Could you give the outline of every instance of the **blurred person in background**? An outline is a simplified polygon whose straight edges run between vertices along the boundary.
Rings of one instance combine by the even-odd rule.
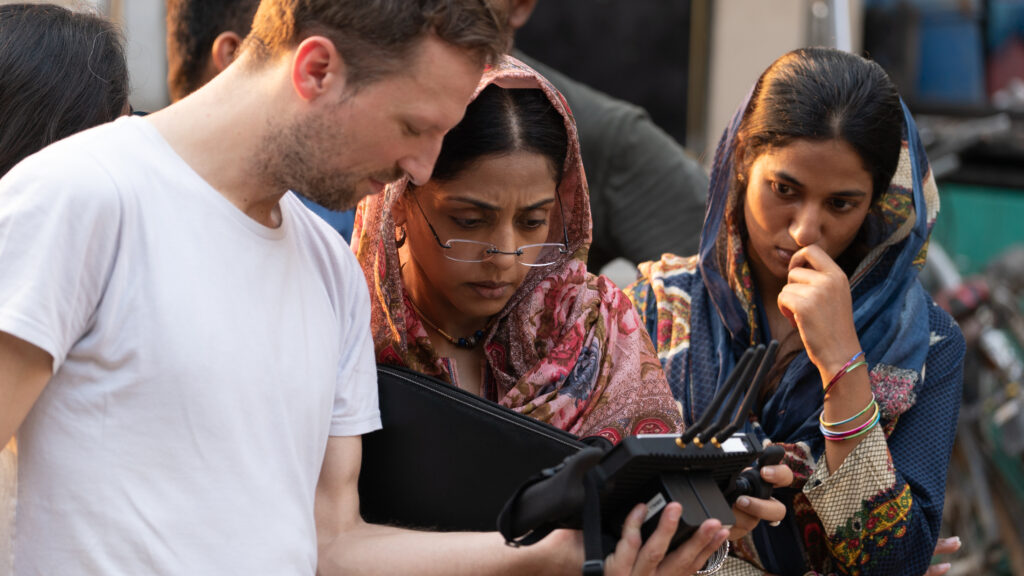
[[[243,41],[250,31],[259,0],[167,0],[166,7],[168,86],[171,101],[176,102],[199,88],[220,73],[237,57]]]
[[[646,111],[639,107],[601,92],[570,77],[513,48],[512,54],[536,70],[553,84],[566,98],[576,119],[583,162],[588,180],[593,221],[593,238],[587,262],[589,269],[597,271],[616,258],[623,258],[634,264],[658,258],[664,253],[689,254],[697,250],[708,187],[708,178],[703,168],[670,136],[654,123]],[[515,30],[526,25],[538,0],[502,0],[508,3],[509,26]]]

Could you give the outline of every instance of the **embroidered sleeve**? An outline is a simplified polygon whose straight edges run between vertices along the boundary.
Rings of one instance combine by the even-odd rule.
[[[856,519],[862,508],[862,504],[892,489],[897,481],[882,428],[874,427],[848,456],[835,474],[829,474],[824,454],[820,458],[815,471],[808,480],[803,489],[828,534],[836,534],[848,524],[858,525]],[[890,511],[893,520],[904,518],[908,512],[908,508],[899,506],[898,501],[891,501],[898,506]]]
[[[924,382],[918,388],[913,406],[881,427],[874,428],[837,469],[829,475],[823,454],[803,491],[825,529],[825,542],[835,571],[841,574],[922,574],[929,565],[941,521],[947,468],[955,434],[962,380],[963,336],[948,317],[940,317],[932,307],[932,342],[926,363]]]

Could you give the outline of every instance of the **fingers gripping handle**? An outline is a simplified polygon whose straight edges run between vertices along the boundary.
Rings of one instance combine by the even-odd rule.
[[[785,449],[778,445],[769,445],[761,454],[754,466],[741,472],[736,481],[736,489],[732,496],[733,501],[741,495],[747,495],[755,498],[766,499],[771,497],[773,485],[761,479],[761,469],[765,466],[775,465],[781,463],[785,454]]]

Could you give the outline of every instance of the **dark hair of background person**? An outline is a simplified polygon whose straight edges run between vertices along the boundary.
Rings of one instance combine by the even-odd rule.
[[[563,118],[551,104],[546,95],[539,89],[505,89],[491,83],[468,105],[464,118],[446,135],[431,180],[451,181],[480,158],[520,151],[538,153],[548,160],[552,176],[556,182],[561,182],[568,145],[568,138]]]
[[[746,232],[742,209],[750,168],[759,156],[771,149],[784,147],[799,140],[817,141],[842,140],[854,149],[872,180],[872,202],[877,201],[886,190],[896,171],[902,145],[903,114],[897,89],[880,65],[859,56],[838,50],[819,48],[807,48],[793,51],[780,58],[762,74],[757,83],[737,132],[733,180],[737,191],[735,208],[729,211],[745,243]],[[849,276],[867,252],[864,234],[866,228],[862,225],[861,232],[837,262]],[[760,407],[773,392],[790,362],[803,348],[799,347],[794,351],[779,357],[768,376],[768,384],[761,389]],[[794,332],[789,338],[799,338],[799,332]]]
[[[99,16],[73,12],[60,6],[31,4],[0,4],[0,142],[0,177],[24,158],[53,142],[90,127],[110,121],[125,113],[128,107],[129,81],[121,34],[113,24]]]
[[[323,35],[332,42],[344,60],[347,68],[346,82],[355,89],[371,81],[400,70],[409,60],[414,50],[428,34],[434,33],[444,42],[469,52],[483,64],[492,62],[504,52],[509,44],[510,33],[505,8],[490,0],[291,0],[263,0],[256,13],[251,31],[242,48],[257,64],[294,47],[311,34]]]
[[[205,71],[209,63],[214,42],[220,34],[227,31],[233,32],[243,39],[248,35],[260,0],[167,0],[167,29],[168,86],[173,100],[177,100],[196,90],[206,82]]]

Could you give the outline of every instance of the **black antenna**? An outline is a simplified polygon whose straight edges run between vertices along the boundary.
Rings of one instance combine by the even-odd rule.
[[[711,441],[713,445],[719,446],[718,438],[727,439],[742,426],[744,419],[748,416],[773,364],[779,345],[779,341],[771,340],[755,376],[745,397],[742,407],[729,425],[715,435]]]
[[[692,440],[705,428],[715,415],[726,398],[731,395],[737,381],[746,379],[750,376],[745,374],[753,364],[753,358],[759,352],[755,349],[747,349],[743,354],[723,385],[712,400],[711,404],[705,411],[699,420],[685,430],[677,440],[677,445],[683,447]],[[702,442],[698,438],[695,443],[698,447],[702,446]]]
[[[743,392],[747,388],[747,384],[753,377],[764,356],[765,347],[762,343],[754,347],[748,363],[732,384],[731,389],[725,403],[722,408],[714,413],[715,420],[701,431],[694,443],[707,442],[715,438],[716,432],[727,425],[738,405],[742,403],[744,398]]]
[[[744,401],[744,392],[748,390],[751,382],[752,382],[759,367],[763,362],[765,347],[762,343],[754,347],[755,352],[749,365],[734,386],[737,391],[736,395],[730,395],[730,401],[722,410],[718,412],[716,420],[704,430],[700,438],[705,442],[711,441],[717,447],[718,432],[728,426],[732,419],[735,412]]]

